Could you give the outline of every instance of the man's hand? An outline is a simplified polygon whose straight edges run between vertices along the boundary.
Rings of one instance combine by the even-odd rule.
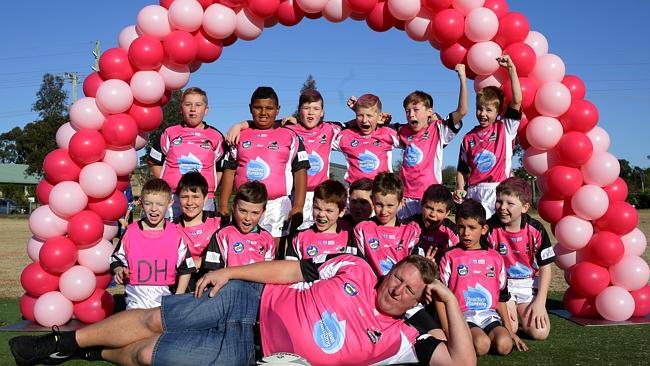
[[[430,303],[435,300],[440,301],[446,304],[446,305],[450,302],[458,302],[455,296],[448,287],[443,284],[440,280],[436,279],[433,283],[426,285],[423,296],[427,303]]]
[[[206,274],[197,282],[195,292],[194,294],[197,298],[202,296],[203,292],[206,291],[208,286],[213,286],[209,293],[209,297],[214,297],[217,293],[229,280],[228,269],[221,269],[219,270],[212,271]]]
[[[121,266],[114,268],[114,274],[115,282],[118,284],[124,284],[128,278],[130,272],[128,268]]]

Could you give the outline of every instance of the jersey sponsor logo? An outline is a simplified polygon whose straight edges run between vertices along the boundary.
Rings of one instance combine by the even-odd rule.
[[[206,261],[208,262],[215,263],[219,263],[220,261],[220,254],[215,252],[209,251],[207,252],[206,253]]]
[[[351,144],[350,142],[351,147],[357,147],[359,145],[359,141],[355,139],[351,140]]]
[[[207,149],[211,149],[212,147],[212,146],[209,140],[205,139],[200,145],[201,148]]]
[[[487,267],[488,272],[486,273],[486,277],[487,277],[491,278],[495,276],[495,267],[491,265]]]
[[[488,139],[488,141],[495,141],[497,140],[497,136],[496,132],[492,132],[492,133]]]
[[[327,136],[326,134],[322,134],[320,137],[319,143],[322,144],[326,144],[327,142]]]
[[[235,242],[233,245],[233,250],[235,253],[239,253],[243,252],[244,248],[244,244],[241,242]]]
[[[324,161],[316,151],[314,151],[309,155],[308,159],[310,164],[310,167],[307,172],[309,176],[313,176],[321,172],[324,166]]]
[[[189,172],[195,171],[199,171],[203,168],[203,164],[200,159],[190,152],[188,155],[181,155],[177,160],[178,167],[181,174],[185,174]]]
[[[180,145],[182,142],[182,137],[178,137],[174,139],[173,138],[172,143],[174,145]]]
[[[508,247],[506,243],[501,242],[501,243],[498,244],[498,251],[502,256],[506,256],[508,253]]]
[[[188,268],[195,268],[195,264],[193,259],[190,257],[185,259],[185,263]]]
[[[312,257],[317,255],[318,253],[318,249],[316,246],[312,245],[311,245],[307,247],[306,252],[308,255]]]
[[[404,153],[404,161],[408,167],[412,167],[422,162],[424,155],[421,149],[416,146],[416,144],[409,144]]]
[[[492,304],[492,298],[489,291],[477,282],[475,287],[468,287],[467,290],[463,291],[463,297],[468,310],[483,310],[491,308]]]
[[[246,166],[246,175],[249,180],[253,180],[260,181],[265,179],[269,176],[270,172],[270,167],[264,160],[259,157],[255,159],[248,162]]]
[[[532,275],[532,269],[531,269],[527,266],[519,262],[516,262],[515,264],[507,268],[507,273],[509,278],[517,279],[530,278]]]
[[[482,173],[485,173],[491,170],[496,164],[496,158],[495,154],[485,149],[474,158],[474,163],[479,171]]]
[[[247,140],[247,141],[242,142],[242,146],[244,149],[248,149],[251,145],[252,144],[251,141]]]
[[[345,282],[343,288],[345,293],[350,296],[356,296],[358,293],[358,291],[354,285],[348,282]]]
[[[279,148],[278,142],[276,141],[270,141],[268,145],[268,149],[274,150],[278,150]]]
[[[396,262],[393,258],[389,257],[379,261],[380,271],[382,275],[387,275],[390,271]]]
[[[373,145],[376,146],[381,146],[381,141],[377,140],[373,142]]]
[[[316,344],[324,353],[331,354],[337,353],[342,348],[345,341],[345,336],[346,320],[340,321],[337,318],[336,313],[331,313],[326,310],[321,315],[321,319],[314,324],[313,329],[313,338]]]
[[[548,247],[548,248],[543,249],[540,254],[542,260],[545,260],[555,256],[555,255],[554,251],[552,247]]]
[[[469,270],[467,266],[463,264],[460,264],[457,269],[457,272],[459,276],[464,276],[468,274]]]
[[[307,161],[309,160],[308,155],[306,151],[299,151],[297,155],[298,160],[301,161]]]
[[[429,138],[430,133],[429,131],[425,131],[422,136],[421,139],[422,140],[428,140]]]
[[[379,246],[379,240],[375,238],[370,238],[368,242],[370,248],[374,250],[376,250]]]
[[[380,164],[379,159],[376,155],[368,150],[366,150],[360,154],[358,158],[361,171],[365,173],[370,173],[378,169]]]

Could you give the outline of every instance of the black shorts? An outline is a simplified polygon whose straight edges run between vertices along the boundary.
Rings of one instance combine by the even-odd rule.
[[[488,335],[492,332],[491,331],[500,326],[503,326],[502,322],[497,320],[490,323],[481,329]],[[478,325],[472,322],[468,322],[469,327],[472,328],[480,328]]]

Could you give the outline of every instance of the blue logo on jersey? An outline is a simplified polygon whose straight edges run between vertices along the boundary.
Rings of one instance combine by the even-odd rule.
[[[389,257],[385,259],[380,261],[379,263],[381,274],[384,275],[388,274],[396,262],[395,260]]]
[[[372,239],[369,239],[368,243],[371,249],[375,250],[376,249],[379,247],[379,240],[375,238],[370,238]]]
[[[306,251],[308,255],[312,257],[318,254],[318,249],[316,246],[312,245],[311,245],[307,247]]]
[[[352,140],[351,141],[351,147],[357,147],[359,145],[359,141],[355,139],[354,139]]]
[[[482,150],[474,159],[474,163],[479,171],[482,173],[485,173],[491,170],[496,164],[496,156],[491,152],[487,150]]]
[[[260,181],[265,179],[269,176],[270,172],[270,168],[268,164],[264,160],[259,157],[255,159],[248,162],[246,166],[246,175],[249,180],[256,181]]]
[[[247,140],[242,143],[242,147],[245,149],[249,148],[251,145],[252,144],[251,141]]]
[[[422,162],[423,158],[423,151],[414,144],[411,144],[405,149],[404,154],[404,161],[408,167],[412,167]]]
[[[235,242],[233,245],[233,249],[235,253],[240,253],[244,250],[244,246],[242,242]]]
[[[477,282],[476,287],[468,287],[467,290],[463,291],[463,297],[468,310],[482,310],[489,309],[492,304],[492,298],[488,290],[479,284]]]
[[[532,276],[532,270],[528,267],[522,263],[516,262],[514,265],[507,268],[507,273],[509,278],[519,279],[528,278]]]
[[[499,243],[498,248],[498,252],[503,256],[507,255],[508,251],[508,248],[506,243]]]
[[[343,346],[345,339],[345,335],[346,321],[339,321],[336,316],[336,313],[330,313],[326,311],[321,314],[321,319],[314,324],[313,329],[313,338],[316,344],[324,353],[333,354],[339,351]]]
[[[345,293],[350,296],[355,296],[359,293],[358,292],[355,286],[352,284],[348,282],[345,282],[343,288]]]
[[[380,164],[379,159],[375,154],[367,150],[360,154],[358,158],[361,171],[365,173],[369,173],[374,171],[378,169]]]
[[[189,172],[198,171],[202,169],[203,165],[200,159],[190,152],[188,155],[181,155],[177,160],[178,167],[181,174],[185,174]]]
[[[309,164],[310,162],[310,167],[307,172],[309,176],[313,176],[319,173],[323,169],[324,165],[324,161],[316,151],[314,151],[308,156]]]
[[[460,264],[457,269],[457,272],[459,276],[464,276],[468,274],[468,268],[466,265],[462,264]]]

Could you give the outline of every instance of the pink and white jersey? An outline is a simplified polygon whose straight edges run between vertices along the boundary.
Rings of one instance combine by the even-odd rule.
[[[247,234],[242,234],[235,225],[231,224],[218,230],[214,235],[208,245],[205,259],[203,262],[203,268],[207,270],[212,270],[220,268],[238,266],[265,261],[269,261],[275,259],[275,242],[270,233],[259,227]]]
[[[204,128],[192,128],[181,124],[168,127],[162,134],[158,145],[153,146],[150,152],[149,159],[153,164],[163,166],[161,177],[169,184],[174,192],[178,182],[183,174],[193,171],[198,171],[205,177],[208,183],[208,197],[213,199],[216,186],[216,169],[224,155],[224,137],[218,130],[206,124]]]
[[[397,131],[404,150],[403,154],[402,167],[400,172],[404,185],[404,197],[420,200],[428,185],[442,183],[443,148],[451,142],[461,128],[462,124],[456,127],[450,114],[445,121],[434,120],[425,128],[416,133],[407,125],[400,125]]]
[[[349,255],[341,255],[328,260],[317,269],[319,278],[292,285],[266,285],[263,292],[260,307],[260,328],[263,352],[267,355],[279,352],[291,352],[305,357],[311,365],[362,365],[417,362],[413,347],[419,332],[415,328],[408,325],[400,318],[396,319],[382,314],[375,308],[377,279],[370,267],[360,258]]]
[[[488,222],[490,227],[490,231],[487,236],[491,247],[496,250],[502,255],[504,262],[508,279],[529,279],[535,277],[540,266],[544,266],[553,262],[555,257],[548,235],[543,225],[538,221],[532,218],[527,214],[522,214],[521,226],[519,231],[515,232],[508,232],[498,219],[497,215],[492,216]]]
[[[349,247],[351,237],[351,233],[338,227],[336,233],[326,233],[315,231],[313,227],[308,229],[302,230],[296,233],[287,249],[286,259],[292,259],[296,260],[303,259],[309,259],[316,263],[323,263],[331,255],[336,255],[351,252],[353,248]]]
[[[348,168],[345,177],[346,182],[351,183],[361,178],[366,178],[373,179],[379,173],[385,171],[392,172],[392,149],[399,147],[399,139],[396,131],[389,127],[378,127],[377,130],[370,135],[361,135],[357,129],[353,128],[342,130],[334,141],[333,149],[341,152],[344,154]]]
[[[467,180],[468,186],[474,186],[480,183],[499,183],[510,177],[511,173],[513,151],[514,143],[521,118],[521,112],[508,107],[503,119],[499,119],[487,128],[475,127],[464,136],[460,149],[457,170],[462,173],[468,175]]]
[[[425,228],[422,219],[422,214],[417,214],[407,221],[416,222],[420,227],[422,231],[420,235],[420,239],[416,247],[417,254],[425,256],[430,247],[436,248],[435,261],[439,264],[442,257],[447,249],[451,248],[459,243],[459,238],[456,229],[456,225],[449,219],[444,219],[437,228]]]
[[[329,167],[332,145],[336,137],[341,130],[341,126],[335,123],[329,122],[324,122],[312,129],[307,129],[303,126],[299,124],[295,125],[286,125],[286,127],[294,131],[301,138],[308,156],[310,167],[307,171],[308,176],[307,187],[307,191],[314,191],[315,187],[329,178]]]
[[[309,160],[302,143],[296,133],[284,127],[276,126],[269,129],[248,128],[241,131],[239,144],[228,151],[224,165],[224,169],[236,170],[234,182],[236,190],[246,181],[260,181],[266,185],[269,200],[289,195],[293,187],[293,172],[302,169],[309,169]]]
[[[500,292],[507,289],[506,275],[501,255],[492,249],[465,250],[459,246],[446,252],[440,263],[440,274],[441,280],[457,297],[462,312],[467,314],[468,312],[486,310],[496,310],[501,296]]]
[[[202,215],[202,223],[194,226],[186,227],[181,217],[176,218],[175,221],[191,256],[195,259],[199,258],[207,247],[213,234],[221,227],[221,217],[217,216],[212,212],[204,211]]]
[[[414,222],[406,223],[396,222],[396,226],[384,226],[378,223],[375,217],[355,225],[354,233],[358,250],[361,255],[365,257],[368,262],[378,276],[385,276],[395,264],[412,253],[413,249],[418,242],[421,230],[418,224]]]

